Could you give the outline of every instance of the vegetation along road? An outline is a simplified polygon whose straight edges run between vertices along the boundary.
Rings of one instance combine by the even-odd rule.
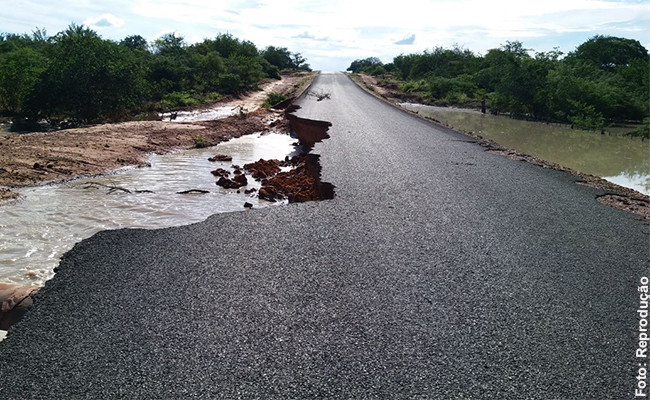
[[[0,345],[0,384],[5,398],[37,397],[144,398],[272,397],[285,398],[327,397],[442,398],[625,398],[635,389],[639,280],[648,269],[648,227],[634,215],[597,203],[600,190],[575,184],[573,175],[490,154],[466,137],[403,112],[362,91],[344,74],[320,74],[311,90],[330,94],[329,98],[302,97],[297,115],[331,123],[329,138],[315,145],[312,153],[319,154],[323,181],[335,185],[335,199],[217,215],[195,225],[159,230],[121,230],[100,232],[65,255],[55,277],[39,292],[35,306]]]

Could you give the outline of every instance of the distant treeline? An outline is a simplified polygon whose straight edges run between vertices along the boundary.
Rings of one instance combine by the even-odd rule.
[[[461,105],[478,104],[484,99],[491,111],[540,120],[572,123],[585,128],[600,128],[612,122],[641,121],[649,116],[649,88],[650,58],[647,50],[636,40],[596,35],[565,56],[557,48],[549,52],[538,52],[533,57],[521,42],[509,42],[497,49],[491,49],[483,56],[459,47],[449,49],[438,47],[420,54],[399,55],[388,65],[373,57],[352,62],[348,70],[384,77],[386,81],[398,84],[401,91],[413,93],[432,103]]]
[[[62,126],[127,119],[140,112],[162,110],[205,103],[227,94],[234,94],[256,85],[264,78],[280,78],[279,71],[287,69],[310,70],[300,53],[292,53],[285,48],[270,46],[260,51],[250,41],[242,41],[229,34],[220,34],[214,38],[190,45],[181,37],[171,32],[150,43],[139,35],[126,37],[119,42],[102,39],[96,32],[82,26],[72,25],[67,29],[49,38],[43,30],[37,30],[32,35],[0,34],[0,115],[25,123],[46,120],[55,126]]]

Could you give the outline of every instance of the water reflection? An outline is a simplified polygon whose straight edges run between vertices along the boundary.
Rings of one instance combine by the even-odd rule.
[[[243,210],[244,202],[252,203],[256,207],[272,205],[244,193],[244,188],[240,191],[223,189],[215,185],[216,180],[209,172],[219,167],[229,169],[232,164],[242,165],[263,158],[283,159],[295,152],[292,138],[283,134],[247,135],[212,148],[187,150],[165,155],[152,155],[149,161],[152,167],[124,169],[113,175],[77,180],[62,184],[25,188],[16,190],[25,198],[16,204],[0,206],[0,281],[25,284],[41,284],[51,277],[61,255],[79,241],[101,230],[120,228],[157,228],[182,225],[200,221],[215,213]],[[232,162],[210,162],[206,159],[216,154],[227,154],[233,157]],[[176,194],[178,192],[193,189],[208,190],[209,194]],[[249,177],[247,188],[259,188],[260,184]],[[133,193],[117,190],[109,194],[109,186],[126,188]],[[135,193],[136,190],[153,192]],[[89,185],[91,181],[101,185]]]
[[[633,138],[623,135],[630,129],[618,128],[610,128],[603,136],[599,132],[571,129],[569,125],[549,124],[512,119],[504,116],[496,116],[483,114],[477,111],[403,103],[403,107],[425,116],[434,118],[462,131],[472,132],[495,141],[503,146],[559,164],[581,172],[602,177],[621,186],[629,187],[645,194],[650,194],[650,141],[643,142],[638,138]]]

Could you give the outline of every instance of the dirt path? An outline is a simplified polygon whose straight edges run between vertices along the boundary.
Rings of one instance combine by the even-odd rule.
[[[199,140],[213,146],[229,139],[256,132],[283,129],[284,122],[281,112],[264,110],[261,106],[269,92],[280,92],[289,95],[296,95],[307,87],[314,75],[294,74],[283,76],[283,80],[271,81],[262,86],[263,90],[247,94],[223,103],[219,106],[241,105],[249,111],[245,118],[233,116],[218,120],[190,123],[181,123],[165,121],[138,121],[113,124],[105,124],[89,127],[49,132],[41,132],[0,137],[0,200],[12,199],[17,195],[9,189],[41,183],[66,180],[81,176],[101,174],[122,167],[132,165],[144,165],[149,153],[164,153],[175,149],[194,147]]]

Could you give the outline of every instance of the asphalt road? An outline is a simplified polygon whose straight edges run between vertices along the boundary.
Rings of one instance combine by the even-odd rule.
[[[360,90],[343,74],[323,74],[316,79],[313,89],[331,92],[331,100],[300,99],[300,116],[331,121],[330,139],[315,145],[313,152],[321,155],[322,179],[336,185],[336,199],[212,216],[200,224],[160,230],[125,230],[100,232],[65,254],[58,273],[39,294],[36,306],[0,345],[0,398],[336,398],[615,399],[632,398],[637,376],[638,281],[648,270],[650,228],[632,215],[597,203],[600,191],[575,184],[573,176],[487,153],[467,137],[403,113]]]

